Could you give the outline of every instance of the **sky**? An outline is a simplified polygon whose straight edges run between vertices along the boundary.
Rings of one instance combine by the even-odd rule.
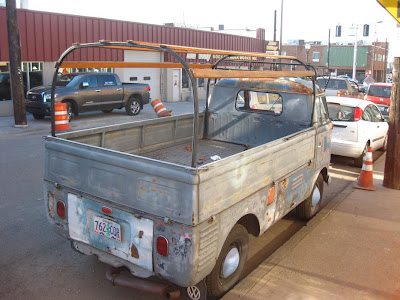
[[[74,0],[62,1],[56,0],[22,0],[28,3],[28,8],[33,10],[57,12],[66,14],[83,15],[96,17],[154,24],[175,23],[184,25],[190,28],[201,28],[206,29],[210,27],[217,29],[219,24],[224,24],[225,29],[239,29],[244,34],[255,34],[254,31],[246,31],[245,29],[255,30],[263,27],[266,31],[266,40],[273,40],[274,10],[277,10],[277,30],[276,37],[279,41],[280,29],[281,4],[283,1],[283,23],[282,37],[284,42],[290,40],[320,41],[327,42],[329,29],[331,29],[331,42],[355,42],[354,26],[359,24],[358,38],[370,43],[374,40],[383,41],[387,38],[390,44],[390,56],[400,56],[400,34],[394,19],[376,0],[268,0],[261,1],[249,0],[243,2],[214,0],[191,1],[183,0],[166,1],[156,0],[137,1],[127,0]],[[365,23],[370,25],[370,38],[362,37],[362,27]],[[342,38],[335,38],[335,28],[338,24],[342,25]],[[21,0],[16,0],[18,7]]]

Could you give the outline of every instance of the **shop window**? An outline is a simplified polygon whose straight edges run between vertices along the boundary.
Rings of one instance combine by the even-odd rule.
[[[142,78],[144,79],[143,80],[147,81],[151,80],[151,77],[150,76],[146,76]]]
[[[128,80],[132,81],[136,81],[139,79],[136,77],[130,77],[130,79]]]

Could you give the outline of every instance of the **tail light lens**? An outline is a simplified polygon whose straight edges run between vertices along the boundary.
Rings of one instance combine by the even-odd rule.
[[[341,97],[342,96],[341,91],[338,91],[337,93],[337,97]]]
[[[156,241],[157,251],[158,253],[163,256],[167,256],[168,254],[168,240],[164,237],[163,236],[159,236],[158,238],[157,236],[157,243]]]
[[[146,86],[146,90],[149,91],[150,91],[150,86]]]
[[[354,117],[354,121],[359,121],[361,119],[363,112],[363,111],[360,107],[356,107]]]
[[[61,218],[65,218],[65,203],[61,201],[58,201],[57,204],[57,215]]]

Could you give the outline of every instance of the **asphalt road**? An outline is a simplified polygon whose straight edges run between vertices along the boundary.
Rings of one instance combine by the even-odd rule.
[[[72,250],[68,241],[53,232],[46,218],[42,190],[44,151],[44,141],[42,136],[48,134],[48,126],[32,129],[9,134],[0,133],[0,280],[0,299],[163,299],[158,296],[152,296],[146,293],[113,286],[106,280],[104,274],[109,267],[92,256],[84,256]],[[244,275],[248,274],[299,230],[306,223],[297,219],[290,213],[259,238],[251,238],[250,255]],[[332,182],[325,190],[323,206],[330,201],[359,175],[360,169],[351,166],[352,160],[333,156],[331,167]],[[91,126],[95,119],[103,118],[103,114],[88,114],[71,126]],[[126,117],[115,112],[113,117]],[[376,152],[374,159],[383,152]],[[143,112],[141,117],[146,117],[147,112]]]

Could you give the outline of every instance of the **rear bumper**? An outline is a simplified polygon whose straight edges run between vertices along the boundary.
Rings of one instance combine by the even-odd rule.
[[[50,116],[51,114],[51,107],[50,103],[46,103],[33,101],[26,100],[25,103],[26,111],[32,114],[37,114]]]
[[[355,158],[360,157],[364,149],[365,145],[365,143],[355,142],[351,142],[342,140],[332,139],[331,154]]]

